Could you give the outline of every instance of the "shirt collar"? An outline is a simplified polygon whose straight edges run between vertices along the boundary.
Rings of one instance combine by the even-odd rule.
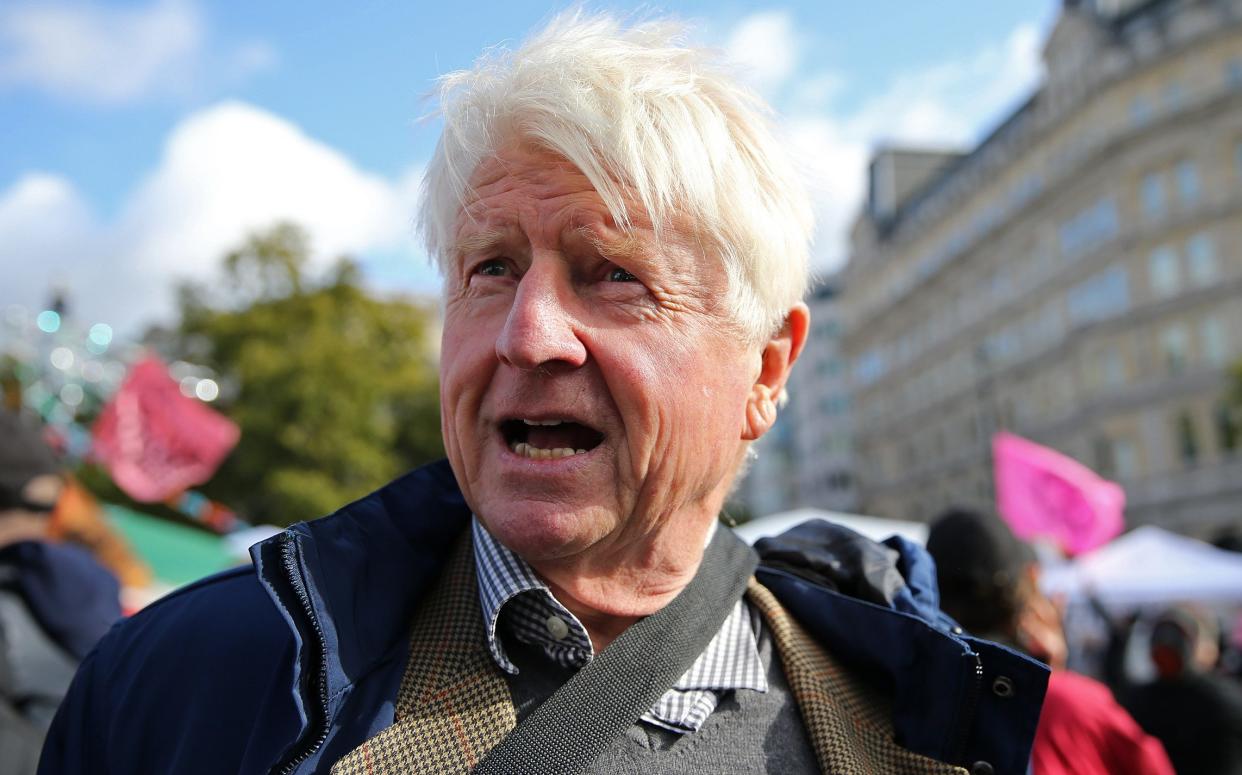
[[[476,517],[472,520],[473,546],[485,635],[490,652],[500,669],[512,675],[519,671],[507,655],[498,631],[501,610],[508,608],[514,613],[509,619],[514,636],[540,647],[549,660],[565,666],[580,667],[594,657],[593,648],[583,624],[558,601],[528,563],[491,536]],[[720,692],[739,689],[767,692],[767,675],[758,651],[755,635],[758,619],[744,600],[740,600],[694,664],[642,719],[675,732],[696,731],[716,706]],[[551,618],[560,618],[562,627],[548,624]],[[717,525],[708,534],[709,541]]]
[[[510,602],[522,595],[521,603],[515,606],[515,626],[523,640],[542,646],[554,642],[563,653],[560,664],[580,666],[594,656],[593,649],[585,628],[577,618],[555,599],[547,586],[524,560],[491,536],[476,517],[472,520],[473,544],[481,607],[488,648],[499,667],[507,673],[518,674],[518,669],[508,657],[498,631],[501,610]],[[549,617],[560,618],[565,630],[559,640],[547,631]]]

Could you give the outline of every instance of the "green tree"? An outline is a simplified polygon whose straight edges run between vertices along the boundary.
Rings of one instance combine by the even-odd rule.
[[[1233,363],[1229,370],[1228,383],[1226,396],[1226,400],[1236,413],[1242,413],[1242,358]]]
[[[405,300],[375,298],[362,287],[356,263],[344,258],[318,282],[305,275],[309,252],[307,235],[295,225],[283,224],[253,236],[222,262],[232,304],[211,303],[204,287],[183,287],[180,294],[182,318],[176,341],[181,356],[217,370],[223,390],[217,406],[240,425],[242,437],[237,447],[202,491],[252,520],[281,525],[326,514],[417,465],[442,455],[434,340],[434,309]]]
[[[1221,443],[1229,455],[1240,451],[1242,432],[1242,358],[1232,364],[1228,371],[1224,405],[1217,410],[1222,413],[1218,420]]]

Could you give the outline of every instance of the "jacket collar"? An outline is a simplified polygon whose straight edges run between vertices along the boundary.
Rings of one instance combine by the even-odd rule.
[[[309,636],[322,638],[327,696],[336,696],[369,670],[376,662],[405,647],[407,630],[418,602],[439,573],[456,540],[469,524],[470,514],[446,459],[417,469],[327,517],[294,525],[279,535],[255,545],[250,551],[259,577],[293,629],[300,649]],[[286,586],[290,570],[282,556],[289,541],[315,622],[301,618]]]
[[[813,519],[756,544],[762,562],[756,576],[806,628],[842,662],[877,679],[892,692],[894,733],[899,744],[924,756],[969,767],[986,761],[996,773],[1025,773],[1049,673],[1045,665],[1003,646],[966,635],[939,607],[934,562],[922,547],[895,536],[880,545],[842,526]]]

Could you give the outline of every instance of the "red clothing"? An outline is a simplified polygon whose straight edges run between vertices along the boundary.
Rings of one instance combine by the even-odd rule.
[[[1174,770],[1160,742],[1143,731],[1134,720],[1115,700],[1107,686],[1090,678],[1067,671],[1054,671],[1050,677],[1032,752],[1033,775],[1174,775]]]

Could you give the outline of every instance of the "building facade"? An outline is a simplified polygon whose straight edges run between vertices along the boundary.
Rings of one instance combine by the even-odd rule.
[[[860,511],[894,518],[927,519],[950,504],[993,507],[989,438],[1002,427],[1067,453],[1126,487],[1128,524],[1155,523],[1197,535],[1242,518],[1242,445],[1237,418],[1223,403],[1229,367],[1242,353],[1242,0],[1067,1],[1044,49],[1046,76],[1041,88],[977,147],[960,155],[940,153],[938,166],[926,155],[892,148],[878,153],[871,166],[871,196],[851,235],[851,256],[842,278],[846,286],[843,348],[851,363],[855,457]]]

